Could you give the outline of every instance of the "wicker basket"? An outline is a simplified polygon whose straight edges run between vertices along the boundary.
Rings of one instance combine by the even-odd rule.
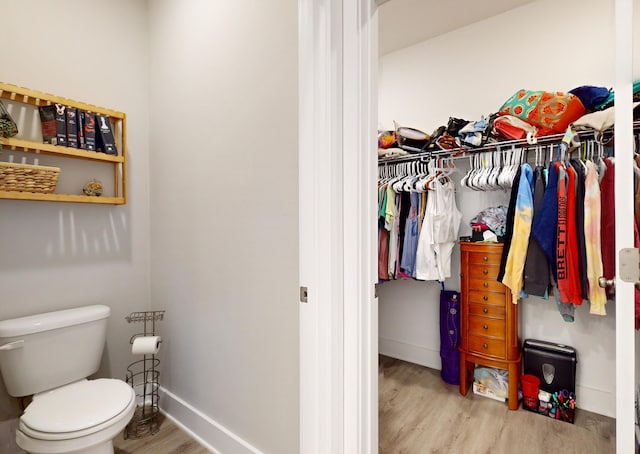
[[[4,162],[0,162],[0,190],[5,191],[12,191],[38,193],[51,193],[55,190],[60,170],[58,167],[51,167]]]

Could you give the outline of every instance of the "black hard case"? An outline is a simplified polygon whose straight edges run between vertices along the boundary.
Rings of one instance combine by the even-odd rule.
[[[529,374],[537,376],[540,380],[540,389],[553,393],[557,391],[565,390],[575,393],[575,383],[577,360],[577,352],[573,347],[549,342],[532,339],[526,339],[523,344],[523,364],[524,374]]]

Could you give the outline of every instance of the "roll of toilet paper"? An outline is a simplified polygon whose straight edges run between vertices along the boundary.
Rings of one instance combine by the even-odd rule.
[[[156,354],[158,353],[161,341],[161,336],[140,336],[135,338],[132,344],[132,354],[136,355],[145,354],[143,355],[152,354]]]

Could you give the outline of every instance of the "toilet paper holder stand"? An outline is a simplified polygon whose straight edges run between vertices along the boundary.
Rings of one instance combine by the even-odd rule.
[[[137,408],[129,424],[125,427],[124,438],[129,439],[139,438],[157,433],[159,429],[159,367],[160,361],[155,354],[145,354],[142,358],[129,364],[127,368],[126,381],[135,391]],[[124,318],[129,323],[143,323],[143,331],[133,335],[130,339],[130,344],[133,345],[134,340],[141,336],[156,336],[156,322],[163,320],[165,311],[149,311],[133,312]]]

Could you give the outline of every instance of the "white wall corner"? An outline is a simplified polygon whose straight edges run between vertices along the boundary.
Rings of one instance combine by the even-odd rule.
[[[260,450],[199,410],[195,407],[164,388],[160,386],[160,394],[161,412],[195,440],[212,452],[218,454],[263,454]]]

